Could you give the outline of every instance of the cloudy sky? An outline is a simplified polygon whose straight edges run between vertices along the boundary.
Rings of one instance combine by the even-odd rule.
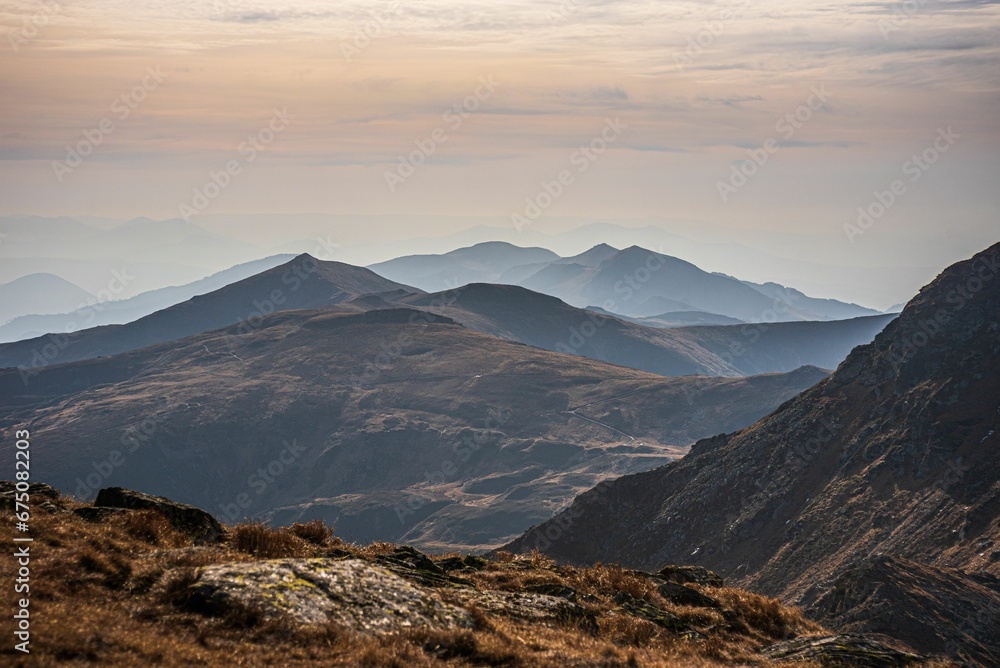
[[[87,215],[123,218],[258,212],[441,216],[440,228],[425,219],[409,236],[451,233],[466,220],[510,221],[513,215],[540,231],[560,220],[599,220],[727,230],[735,237],[760,229],[822,242],[825,261],[851,264],[846,258],[944,264],[996,240],[1000,207],[1000,4],[984,0],[682,2],[563,0],[352,2],[273,2],[221,0],[203,2],[5,2],[0,19],[8,37],[0,46],[3,124],[0,128],[0,214]],[[878,214],[855,235],[859,207]],[[893,195],[882,214],[876,192]],[[801,252],[792,242],[775,253]]]

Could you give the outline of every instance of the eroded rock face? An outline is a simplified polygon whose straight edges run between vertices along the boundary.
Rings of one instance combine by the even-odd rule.
[[[487,612],[542,623],[552,622],[569,623],[578,623],[584,626],[596,628],[596,619],[589,610],[563,597],[529,592],[487,591],[478,591],[470,598]]]
[[[197,543],[210,543],[218,541],[225,534],[222,525],[209,513],[199,508],[160,497],[117,487],[100,489],[93,504],[95,508],[121,508],[135,510],[154,510],[160,512],[175,528],[191,537]]]
[[[439,629],[472,628],[472,616],[464,609],[447,604],[382,567],[359,560],[307,559],[280,559],[257,562],[211,566],[199,570],[196,581],[191,587],[194,601],[215,612],[224,613],[240,607],[254,609],[266,617],[288,616],[300,623],[311,624],[333,622],[362,633],[381,634],[421,627]]]
[[[825,666],[854,666],[862,668],[901,668],[926,661],[927,657],[901,651],[867,637],[856,635],[838,635],[836,636],[810,637],[797,639],[776,644],[762,652],[766,657],[782,661],[816,661]]]

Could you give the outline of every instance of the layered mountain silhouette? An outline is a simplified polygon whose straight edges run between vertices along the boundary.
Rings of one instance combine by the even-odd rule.
[[[64,312],[78,307],[96,299],[94,295],[66,280],[54,275],[45,273],[36,273],[19,278],[8,283],[0,284],[0,325],[20,316],[33,313],[48,314]]]
[[[470,247],[462,248],[443,254],[414,255],[402,257],[369,266],[368,268],[387,278],[432,292],[450,289],[474,282],[497,282],[504,272],[521,265],[532,265],[560,259],[554,252],[540,248],[522,248],[506,242],[484,242]]]
[[[200,295],[127,324],[92,328],[66,334],[51,334],[0,346],[0,366],[19,367],[30,373],[43,366],[115,354],[238,323],[250,331],[263,316],[282,310],[307,309],[342,303],[362,295],[400,290],[409,293],[416,290],[386,279],[366,269],[337,262],[321,262],[305,254],[288,262],[204,295]]]
[[[353,314],[329,309],[288,311],[262,317],[250,331],[238,325],[114,356],[40,368],[27,386],[17,369],[0,370],[0,427],[30,423],[36,458],[31,472],[82,498],[107,485],[136,486],[208,508],[225,518],[268,516],[281,521],[323,518],[348,540],[406,540],[437,549],[488,549],[510,540],[603,479],[650,468],[683,455],[688,444],[719,429],[743,427],[827,375],[815,368],[749,378],[670,378],[509,342],[462,327],[446,317],[399,307]],[[314,289],[316,300],[331,298],[327,281],[318,279],[312,289],[302,282],[299,293]],[[354,276],[367,286],[367,271]]]
[[[592,306],[629,317],[654,317],[673,312],[703,312],[717,318],[724,317],[746,322],[760,322],[843,319],[879,314],[874,310],[833,300],[811,298],[798,291],[774,283],[758,284],[741,281],[726,275],[705,272],[689,262],[634,246],[620,251],[606,244],[600,244],[576,256],[562,258],[542,249],[517,247],[506,243],[490,242],[439,255],[408,256],[371,266],[373,270],[389,278],[434,292],[451,289],[473,281],[520,285],[534,291],[558,297],[569,304],[582,308]]]
[[[578,498],[572,507],[513,542],[508,548],[520,552],[537,548],[561,560],[573,562],[618,561],[640,569],[673,562],[704,565],[757,590],[804,606],[832,624],[886,633],[927,652],[943,652],[985,665],[1000,665],[1000,467],[1000,244],[949,268],[922,290],[871,344],[855,349],[832,375],[744,431],[700,441],[682,461],[604,484]]]
[[[568,353],[670,376],[703,374],[708,375],[739,376],[788,371],[808,365],[831,369],[836,367],[856,345],[869,342],[894,316],[883,315],[830,322],[761,323],[730,326],[673,328],[652,327],[607,314],[576,308],[558,299],[516,286],[472,284],[458,289],[427,295],[405,296],[400,302],[447,316],[475,330],[553,351]]]
[[[473,284],[429,295],[413,288],[382,278],[369,270],[301,255],[294,260],[125,324],[85,329],[68,334],[47,335],[0,345],[0,366],[21,368],[28,379],[39,367],[119,353],[237,323],[250,330],[261,316],[277,311],[324,307],[341,312],[356,312],[409,306],[443,315],[480,332],[558,352],[573,354],[669,376],[692,375],[739,376],[790,371],[802,366],[835,367],[854,346],[869,342],[893,316],[879,316],[832,322],[762,323],[722,327],[663,328],[665,315],[650,321],[651,326],[608,314],[573,307],[556,298],[511,285]],[[70,316],[73,324],[143,308],[172,295],[182,297],[194,287],[208,288],[253,268],[243,265],[196,284],[135,299]],[[698,313],[685,313],[684,319],[698,318]]]
[[[15,318],[0,327],[0,342],[10,342],[42,336],[47,333],[64,333],[97,326],[112,324],[125,324],[194,297],[223,287],[294,259],[292,256],[274,256],[238,265],[186,285],[162,288],[143,293],[131,298],[111,301],[99,301],[88,293],[81,299],[65,301],[58,310],[51,308],[46,311],[38,308],[36,301],[22,311],[32,314]],[[34,296],[38,292],[32,291],[30,295]]]

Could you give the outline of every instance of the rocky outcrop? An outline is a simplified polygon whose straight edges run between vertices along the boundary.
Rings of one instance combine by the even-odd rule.
[[[224,534],[224,528],[211,514],[199,508],[160,497],[117,487],[100,489],[93,504],[95,508],[120,508],[134,510],[154,510],[162,514],[175,528],[189,536],[197,543],[210,543],[218,541]]]
[[[471,615],[465,610],[446,603],[382,567],[355,559],[283,559],[212,566],[201,569],[191,587],[193,604],[220,615],[239,609],[248,609],[270,618],[285,616],[304,624],[335,623],[362,633],[381,634],[422,627],[437,629],[470,628],[474,624]]]
[[[833,627],[845,632],[882,634],[892,637],[912,638],[910,644],[917,650],[932,654],[951,655],[965,662],[993,665],[1000,654],[1000,579],[986,573],[969,574],[955,569],[936,568],[906,559],[878,556],[853,563],[831,582],[820,584],[806,596],[817,595],[809,607]]]
[[[657,571],[657,575],[666,580],[678,584],[696,584],[715,587],[721,587],[725,584],[723,578],[714,572],[703,567],[697,566],[668,565]]]
[[[851,666],[857,668],[902,668],[927,661],[926,657],[902,651],[868,637],[853,635],[835,635],[837,636],[808,637],[782,642],[765,649],[762,653],[769,658],[783,662],[817,662],[822,665],[831,667]]]
[[[43,483],[33,482],[27,484],[28,503],[31,509],[39,509],[49,512],[56,512],[62,510],[59,491],[49,485]],[[17,500],[24,497],[18,497],[17,483],[13,481],[1,480],[0,485],[0,507],[12,512],[24,510],[16,505]]]
[[[684,605],[696,607],[721,608],[721,606],[718,601],[692,588],[671,582],[666,582],[658,587],[659,594],[666,600],[677,605]]]

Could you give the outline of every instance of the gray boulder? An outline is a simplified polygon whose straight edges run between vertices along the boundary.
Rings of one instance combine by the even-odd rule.
[[[365,634],[384,634],[422,627],[436,629],[471,628],[474,620],[466,610],[444,603],[432,595],[382,567],[355,559],[279,559],[266,561],[208,566],[199,570],[191,589],[193,603],[218,614],[240,609],[254,609],[266,618],[287,616],[302,624],[335,623]]]
[[[195,542],[200,544],[218,542],[224,535],[225,531],[221,524],[209,513],[197,507],[173,501],[164,497],[155,496],[117,487],[112,487],[99,490],[93,505],[97,507],[114,508],[121,508],[133,510],[155,510],[161,513],[175,528],[191,537]]]

